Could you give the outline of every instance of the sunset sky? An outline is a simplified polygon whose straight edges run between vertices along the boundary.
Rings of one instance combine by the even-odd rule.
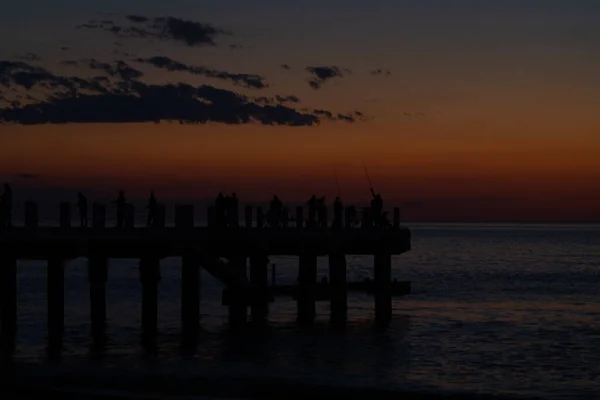
[[[412,220],[600,220],[600,2],[579,0],[414,0],[278,1],[202,0],[19,0],[3,6],[0,16],[0,122],[0,179],[11,182],[16,196],[40,197],[82,188],[94,193],[111,193],[123,187],[130,197],[145,197],[151,188],[162,198],[207,198],[224,189],[252,201],[267,200],[276,191],[285,202],[307,199],[312,193],[333,197],[340,191],[346,201],[365,201],[370,198],[363,160],[375,187],[387,201],[404,207],[403,215]]]

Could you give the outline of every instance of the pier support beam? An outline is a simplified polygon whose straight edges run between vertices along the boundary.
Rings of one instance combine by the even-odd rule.
[[[108,276],[108,260],[103,254],[93,254],[88,261],[88,278],[90,286],[91,333],[96,344],[100,345],[104,343],[106,323],[106,296],[105,289]]]
[[[229,307],[229,326],[231,330],[236,331],[243,327],[247,321],[247,301],[246,297],[247,293],[244,292],[245,287],[243,285],[247,278],[246,275],[246,257],[231,257],[229,260],[229,267],[234,279],[232,287],[230,286],[231,299]]]
[[[134,228],[135,220],[135,209],[133,204],[129,203],[128,202],[125,206],[124,227],[128,229],[132,229]]]
[[[151,255],[143,257],[140,261],[140,280],[142,287],[142,339],[144,344],[148,344],[153,343],[158,332],[157,321],[158,323],[158,284],[161,278],[160,269],[160,258]]]
[[[196,339],[199,327],[200,317],[200,267],[198,259],[192,251],[187,251],[182,258],[181,305],[182,333],[187,342],[193,339]]]
[[[71,214],[71,204],[67,202],[62,202],[59,207],[60,223],[59,227],[64,228],[71,228],[72,215]]]
[[[245,208],[245,227],[247,228],[251,228],[253,225],[253,211],[252,206],[248,205],[246,205]]]
[[[392,315],[391,277],[391,254],[385,250],[381,250],[374,256],[374,279],[375,301],[375,316],[377,325],[382,326],[386,326],[390,323]]]
[[[299,276],[298,281],[299,285],[298,289],[297,298],[298,322],[302,325],[310,325],[314,322],[316,314],[315,301],[315,293],[317,281],[317,256],[310,253],[300,254],[299,261]]]
[[[330,302],[331,322],[335,325],[342,325],[346,323],[347,319],[347,293],[346,256],[341,252],[336,252],[329,255],[329,280],[331,287],[331,298]]]
[[[48,307],[47,318],[48,340],[48,350],[51,355],[57,355],[62,348],[64,329],[64,262],[59,258],[48,259],[47,268],[47,301]]]
[[[38,228],[38,204],[34,202],[28,201],[25,204],[25,227],[31,229]]]
[[[264,321],[268,314],[268,303],[269,299],[268,286],[268,264],[269,258],[265,255],[261,255],[257,254],[250,257],[250,277],[253,293],[252,298],[251,313],[252,321],[255,322]]]
[[[18,305],[17,298],[17,263],[15,258],[9,253],[5,247],[0,250],[0,290],[1,288],[0,297],[0,338],[2,358],[10,358],[14,352],[15,343],[17,328],[17,309]]]
[[[100,229],[105,228],[106,224],[106,206],[102,204],[95,203],[93,205],[92,220],[92,224],[93,228]]]

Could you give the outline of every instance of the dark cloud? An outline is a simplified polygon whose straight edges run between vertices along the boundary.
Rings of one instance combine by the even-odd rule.
[[[182,71],[197,75],[229,81],[237,85],[248,88],[261,89],[267,88],[269,86],[264,82],[265,78],[259,75],[253,74],[237,73],[233,73],[211,69],[203,66],[192,66],[184,64],[164,56],[158,56],[146,59],[138,58],[135,61],[152,65],[152,66],[170,71]]]
[[[300,99],[296,96],[292,95],[286,96],[275,95],[277,96],[271,97],[265,97],[267,96],[258,97],[254,99],[257,103],[262,104],[268,104],[272,105],[275,104],[298,103],[300,102]]]
[[[313,76],[308,82],[310,86],[314,89],[320,89],[325,82],[336,77],[339,78],[343,77],[345,73],[350,73],[351,71],[347,69],[334,66],[322,66],[318,67],[310,66],[305,69]]]
[[[335,114],[331,111],[319,109],[314,109],[313,113],[321,118],[333,121],[343,121],[353,123],[359,121],[366,121],[373,118],[368,118],[365,114],[359,111],[356,111],[344,114],[339,113]]]
[[[230,32],[214,26],[210,24],[193,21],[185,20],[173,17],[163,17],[151,18],[140,15],[129,15],[124,18],[129,25],[119,25],[114,21],[110,20],[100,21],[93,20],[78,26],[79,29],[98,29],[110,32],[121,38],[140,38],[166,40],[182,43],[191,46],[216,45],[215,38],[222,35],[230,35]]]
[[[147,17],[139,15],[130,15],[126,16],[126,18],[131,21],[137,23],[143,23],[149,21],[149,20]]]
[[[145,84],[137,80],[138,74],[125,74],[118,69],[119,63],[109,64],[86,60],[85,66],[103,70],[114,78],[102,77],[85,78],[59,76],[41,68],[18,62],[0,62],[0,83],[11,90],[17,87],[28,89],[40,86],[55,90],[46,99],[27,104],[13,103],[10,107],[0,108],[0,122],[24,124],[69,123],[109,123],[177,121],[181,123],[199,123],[216,122],[228,124],[258,123],[268,125],[309,126],[320,124],[323,116],[313,112],[301,112],[281,104],[270,104],[264,105],[246,96],[227,90],[205,85],[197,87],[182,83],[162,85]],[[325,119],[355,122],[358,114],[331,114]],[[300,101],[296,96],[277,96],[273,98],[281,103]]]
[[[55,97],[72,96],[76,95],[79,91],[88,91],[100,93],[108,92],[101,82],[101,78],[97,78],[85,79],[77,77],[68,77],[55,75],[44,68],[38,67],[22,62],[0,61],[0,86],[15,92],[20,88],[30,90],[36,88],[45,89],[51,91]]]
[[[387,69],[378,69],[370,71],[370,74],[372,75],[379,76],[377,75],[389,76],[391,75],[391,71]]]
[[[14,175],[17,178],[29,180],[39,179],[42,176],[38,174],[28,173],[19,173]]]
[[[288,70],[292,69],[291,68],[291,66],[287,64],[283,64],[282,63],[281,68]]]
[[[95,59],[86,59],[79,61],[73,61],[69,60],[62,63],[64,64],[78,66],[84,66],[90,69],[103,71],[110,76],[122,79],[123,80],[128,80],[137,79],[143,76],[142,72],[130,66],[123,61],[118,60],[112,63],[101,62]]]

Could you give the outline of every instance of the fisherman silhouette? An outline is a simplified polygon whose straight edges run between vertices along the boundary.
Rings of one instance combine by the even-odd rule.
[[[118,197],[115,201],[115,202],[117,206],[117,227],[119,228],[123,228],[124,226],[125,215],[126,201],[123,190],[120,190],[119,193]]]
[[[307,226],[311,228],[315,227],[316,223],[317,205],[317,200],[315,195],[312,195],[308,202],[308,217]]]
[[[228,210],[229,222],[230,226],[234,227],[238,227],[239,225],[239,201],[237,196],[235,192],[233,192],[229,199],[229,206]]]
[[[12,226],[12,206],[13,200],[12,191],[9,184],[5,182],[4,186],[4,190],[2,196],[0,200],[0,227],[4,227],[9,228]]]
[[[269,223],[271,227],[275,227],[280,225],[282,208],[283,204],[276,194],[271,201],[269,213]]]
[[[221,228],[226,226],[227,220],[226,208],[228,204],[227,198],[223,195],[220,191],[215,201],[216,221],[216,225]]]
[[[383,201],[380,194],[376,194],[371,187],[371,192],[373,196],[371,203],[372,216],[373,220],[375,226],[380,227],[384,225],[382,218],[383,205]]]
[[[157,200],[154,191],[151,191],[151,192],[147,207],[148,208],[147,225],[149,227],[153,226],[156,224]]]
[[[343,206],[339,196],[338,195],[335,199],[333,207],[334,209],[334,217],[332,225],[332,228],[337,229],[342,227]]]
[[[317,211],[318,227],[321,228],[327,228],[327,209],[325,201],[325,197],[322,197],[317,200]]]
[[[80,192],[77,194],[78,200],[77,205],[78,209],[80,218],[80,225],[83,229],[84,228],[88,226],[88,205],[86,197]]]
[[[356,226],[357,222],[356,217],[356,208],[354,205],[350,206],[346,209],[346,213],[347,227],[351,228]]]

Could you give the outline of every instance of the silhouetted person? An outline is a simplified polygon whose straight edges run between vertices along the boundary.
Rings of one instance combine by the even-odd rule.
[[[332,225],[332,228],[341,228],[342,224],[343,212],[343,205],[339,197],[339,196],[335,198],[334,205],[333,204],[334,212],[334,217]]]
[[[270,204],[270,209],[269,214],[270,216],[269,221],[271,227],[280,226],[281,216],[283,204],[276,194],[274,196]]]
[[[77,205],[80,218],[80,225],[83,229],[84,228],[88,226],[88,206],[87,199],[80,191],[78,194],[78,200]]]
[[[226,209],[228,205],[228,199],[220,191],[215,201],[216,223],[217,226],[221,228],[227,226],[227,214]]]
[[[119,228],[123,228],[124,226],[125,217],[126,201],[123,190],[120,190],[119,193],[118,197],[115,202],[117,206],[117,227]]]
[[[154,193],[154,191],[151,191],[147,207],[148,208],[147,225],[148,227],[153,226],[156,222],[156,217],[157,207],[158,203]]]
[[[317,200],[317,212],[318,226],[321,228],[327,228],[327,207],[325,201],[325,197],[322,197]]]
[[[353,204],[351,207],[350,205],[346,211],[346,215],[347,225],[349,227],[355,227],[357,223],[356,211],[356,207]]]
[[[231,196],[229,198],[229,202],[228,213],[230,226],[235,227],[239,226],[239,201],[237,196],[235,192],[233,192]]]
[[[13,198],[12,191],[9,184],[5,182],[4,186],[4,190],[2,196],[0,200],[0,220],[1,222],[0,226],[8,228],[12,227],[12,210]]]
[[[380,194],[376,194],[371,187],[371,192],[373,196],[371,203],[372,218],[375,226],[383,226],[382,216],[383,208],[383,201]]]
[[[312,195],[308,202],[308,224],[307,222],[308,227],[315,227],[316,223],[317,208],[318,204],[317,203],[317,199],[315,195]]]

